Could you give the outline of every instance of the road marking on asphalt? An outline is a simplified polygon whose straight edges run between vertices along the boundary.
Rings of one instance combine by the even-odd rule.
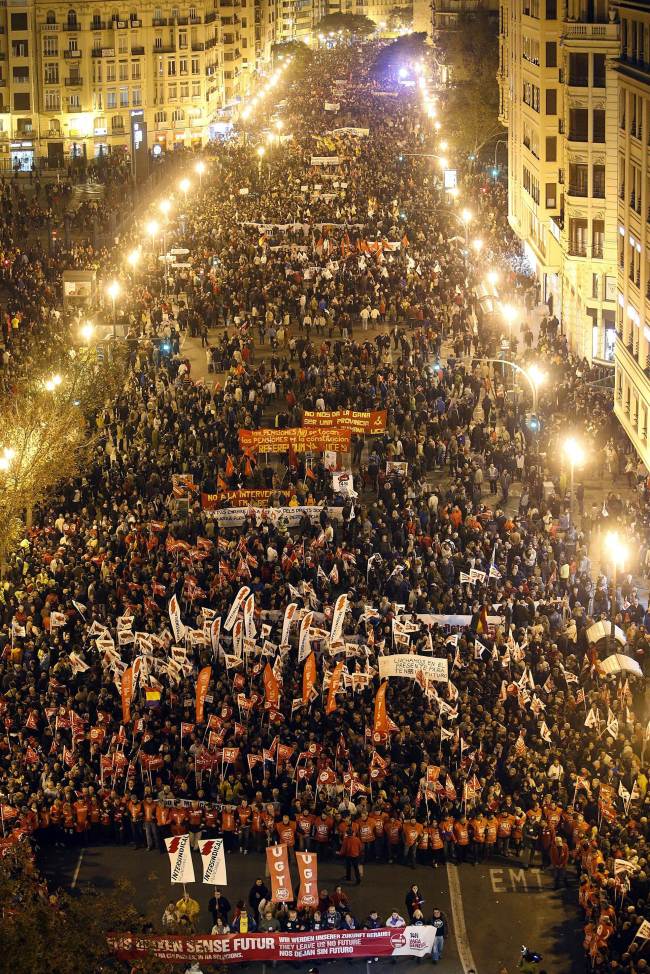
[[[447,862],[447,873],[454,931],[458,955],[464,974],[469,974],[477,970],[467,935],[465,919],[459,876],[457,866]]]
[[[71,884],[71,889],[75,888],[78,878],[84,854],[83,848],[80,852]]]

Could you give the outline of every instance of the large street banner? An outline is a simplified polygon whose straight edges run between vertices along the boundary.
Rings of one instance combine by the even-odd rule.
[[[348,409],[341,409],[333,411],[305,411],[303,415],[303,427],[316,428],[319,432],[331,429],[348,430],[353,433],[362,434],[378,434],[386,431],[387,415],[387,410],[371,411],[356,411]]]
[[[201,505],[204,510],[215,510],[221,503],[226,503],[231,507],[266,507],[274,491],[269,490],[262,490],[242,489],[240,490],[225,490],[214,493],[201,492]]]
[[[167,962],[186,964],[190,962],[229,964],[278,961],[283,962],[301,962],[312,959],[414,956],[423,957],[430,955],[436,933],[434,926],[408,926],[401,928],[381,928],[372,930],[330,931],[316,931],[301,933],[252,933],[248,934],[179,936],[167,934],[149,936],[136,934],[112,934],[107,938],[110,949],[120,960],[131,961],[150,955]]]
[[[296,427],[287,429],[264,428],[256,430],[239,429],[239,436],[241,450],[251,449],[259,452],[280,453],[287,453],[291,447],[296,453],[330,450],[335,450],[339,452],[348,452],[350,448],[350,431],[342,429],[316,430]]]
[[[313,166],[340,165],[340,160],[339,156],[312,156],[310,164]]]
[[[303,517],[307,516],[312,524],[318,524],[323,510],[321,506],[311,505],[305,506],[270,508],[250,507],[223,508],[209,512],[209,516],[218,522],[220,529],[231,529],[240,528],[249,517],[253,517],[258,525],[266,521],[276,524],[281,521],[289,527],[294,527],[299,525]],[[343,507],[326,507],[329,517],[341,522]]]
[[[448,659],[434,658],[410,654],[396,654],[388,656],[379,657],[379,673],[380,679],[395,677],[401,677],[415,679],[419,672],[424,678],[444,682],[448,682]]]

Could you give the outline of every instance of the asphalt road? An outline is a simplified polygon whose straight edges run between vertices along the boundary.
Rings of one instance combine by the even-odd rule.
[[[549,974],[573,974],[585,970],[576,890],[554,891],[550,875],[539,870],[523,871],[516,860],[496,860],[486,865],[412,869],[398,865],[368,865],[361,886],[341,882],[349,897],[354,915],[361,922],[374,907],[384,919],[396,908],[406,917],[404,898],[411,884],[417,881],[426,899],[425,916],[438,906],[447,917],[451,933],[446,942],[444,955],[436,969],[443,974],[496,974],[501,963],[514,974],[522,943],[543,954],[542,968]],[[86,848],[80,858],[80,849],[44,849],[40,856],[42,870],[53,884],[82,889],[85,885],[107,888],[121,878],[132,883],[136,905],[158,928],[166,903],[183,895],[181,886],[171,887],[167,856],[128,847],[97,846]],[[261,855],[227,855],[228,884],[224,891],[233,906],[239,898],[245,898],[257,875],[264,875],[265,864]],[[319,888],[333,891],[345,871],[338,861],[319,862]],[[199,883],[188,885],[190,893],[201,905],[200,932],[210,931],[211,920],[206,907],[213,888]],[[430,966],[430,961],[402,958],[396,962],[405,974]],[[366,964],[356,961],[327,965],[332,974],[350,974],[351,965],[360,969]],[[195,875],[201,876],[200,858],[194,852]],[[375,966],[395,967],[387,960]]]

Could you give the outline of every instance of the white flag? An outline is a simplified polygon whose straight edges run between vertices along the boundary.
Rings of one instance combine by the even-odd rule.
[[[226,631],[230,632],[233,627],[238,614],[242,605],[250,593],[250,589],[246,586],[242,586],[238,592],[232,604],[223,626]]]
[[[541,721],[539,727],[540,735],[543,741],[550,743],[552,738],[548,727],[545,721]]]
[[[180,609],[176,595],[174,594],[170,600],[168,608],[170,621],[176,641],[179,642],[184,638],[185,628],[181,620]]]
[[[638,929],[635,935],[634,939],[639,938],[643,940],[647,940],[650,939],[650,921],[644,919]]]
[[[339,640],[342,636],[344,620],[347,609],[348,599],[346,593],[338,597],[335,604],[332,620],[332,624],[330,636],[330,640]]]
[[[584,726],[591,728],[591,727],[598,726],[599,721],[598,716],[594,708],[592,707],[589,712],[584,722]]]
[[[622,782],[619,782],[618,792],[618,796],[622,798],[623,802],[627,805],[629,803],[631,796],[629,791],[623,786]]]
[[[256,629],[254,621],[254,595],[251,593],[246,599],[244,606],[244,624],[246,636],[249,638],[255,638],[256,634]]]
[[[203,841],[199,843],[199,850],[201,855],[203,866],[203,883],[211,884],[217,886],[227,885],[226,864],[223,843],[223,839],[217,838]]]
[[[166,838],[165,842],[168,854],[170,858],[171,878],[171,883],[183,883],[194,882],[195,878],[190,846],[190,833]]]
[[[281,644],[288,644],[291,624],[297,609],[297,603],[292,602],[287,605],[285,612],[283,623],[281,640]]]
[[[301,620],[299,640],[298,663],[303,662],[309,654],[310,650],[310,643],[309,634],[311,625],[313,618],[313,611],[308,611]]]

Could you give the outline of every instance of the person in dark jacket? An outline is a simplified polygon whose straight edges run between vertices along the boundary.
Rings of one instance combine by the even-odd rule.
[[[422,905],[424,902],[424,898],[417,884],[413,884],[407,892],[405,899],[405,904],[407,908],[410,920],[412,920],[415,909],[422,909]]]
[[[228,925],[231,906],[229,900],[215,887],[214,894],[210,899],[208,903],[208,910],[211,914],[213,918],[213,924],[216,924],[219,916],[224,924]]]
[[[257,878],[250,890],[248,898],[249,905],[253,911],[256,919],[259,919],[259,907],[261,902],[269,899],[270,893],[264,882],[261,878]]]
[[[431,925],[436,928],[436,934],[432,949],[432,962],[436,963],[441,959],[444,945],[444,941],[447,934],[447,922],[442,912],[436,908],[433,912],[431,921]]]

